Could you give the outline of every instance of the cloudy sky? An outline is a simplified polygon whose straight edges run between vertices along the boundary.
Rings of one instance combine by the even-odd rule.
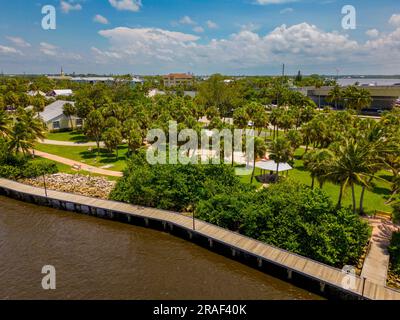
[[[305,74],[315,73],[336,74],[337,68],[341,74],[400,74],[400,0],[177,0],[15,0],[0,2],[0,69],[7,73],[57,73],[62,65],[67,73],[114,73],[159,74],[170,72],[193,72],[197,74],[208,74],[218,72],[228,74],[278,74],[282,63],[286,64],[288,73],[295,74],[299,69]],[[356,8],[356,30],[346,30],[342,28],[342,7],[349,4]],[[43,5],[53,5],[56,9],[56,30],[42,30]]]

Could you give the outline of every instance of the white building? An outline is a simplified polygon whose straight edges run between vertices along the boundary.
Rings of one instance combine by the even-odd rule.
[[[73,95],[73,91],[70,89],[63,89],[59,90],[54,90],[49,93],[49,96],[53,97],[64,96],[71,96]]]
[[[59,100],[47,106],[44,111],[39,114],[39,115],[46,124],[49,131],[54,131],[61,130],[78,128],[82,127],[83,123],[82,119],[72,115],[71,121],[72,119],[72,127],[71,122],[69,118],[64,115],[63,110],[65,104],[69,103],[73,105],[75,104],[74,102],[64,101]]]

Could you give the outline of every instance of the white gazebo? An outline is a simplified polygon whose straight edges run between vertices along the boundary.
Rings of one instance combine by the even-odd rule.
[[[276,173],[277,171],[280,172],[285,172],[289,171],[293,169],[288,163],[281,163],[277,164],[275,161],[271,160],[267,161],[260,161],[256,162],[255,167],[265,171],[268,171]]]

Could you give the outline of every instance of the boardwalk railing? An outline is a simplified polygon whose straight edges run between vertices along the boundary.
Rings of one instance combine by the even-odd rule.
[[[21,200],[60,209],[127,223],[141,225],[167,231],[209,248],[214,251],[227,255],[267,272],[290,281],[311,291],[317,291],[329,297],[357,299],[392,300],[400,300],[400,292],[385,286],[375,284],[358,276],[350,275],[341,270],[250,238],[205,222],[201,220],[195,219],[195,230],[193,230],[193,219],[176,212],[142,207],[129,204],[49,190],[47,198],[43,189],[30,186],[4,179],[0,179],[0,194]]]

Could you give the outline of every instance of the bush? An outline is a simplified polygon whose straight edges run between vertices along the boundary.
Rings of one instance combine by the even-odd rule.
[[[389,245],[388,250],[390,255],[391,271],[398,276],[400,276],[400,233],[393,233],[390,246]]]
[[[178,211],[192,211],[200,200],[209,198],[228,189],[232,190],[241,186],[240,182],[236,175],[232,167],[224,165],[149,165],[146,160],[144,152],[138,152],[130,161],[122,179],[120,179],[110,196],[113,200],[126,202],[139,205],[154,207],[162,209]]]
[[[20,169],[17,167],[12,166],[8,165],[0,165],[0,177],[10,179],[17,179],[19,176],[20,178],[21,173]]]
[[[148,165],[144,152],[139,152],[130,162],[127,169],[111,194],[111,199],[146,206],[177,211],[194,211],[198,218],[267,243],[340,268],[346,264],[357,264],[362,252],[370,237],[370,227],[349,209],[337,210],[326,193],[320,189],[313,190],[306,186],[289,180],[258,191],[254,187],[240,182],[232,167],[224,165]]]
[[[6,164],[0,165],[0,177],[9,179],[30,178],[34,178],[40,176],[44,174],[53,174],[59,172],[56,164],[48,161],[42,160],[37,160],[35,161],[24,162],[24,164],[20,166],[16,165],[12,165]]]
[[[393,220],[395,223],[399,223],[400,221],[400,200],[396,202],[395,202],[392,207],[393,207]]]
[[[328,196],[320,189],[313,190],[303,185],[289,181],[285,181],[258,192],[247,192],[239,194],[233,194],[217,195],[207,200],[200,201],[196,213],[200,218],[267,243],[331,265],[341,267],[345,264],[356,264],[370,236],[370,228],[348,209],[336,210]]]
[[[31,161],[26,164],[21,171],[21,177],[24,178],[33,178],[46,174],[54,174],[58,172],[58,169],[56,164],[55,163],[44,160],[39,160],[35,161]]]

